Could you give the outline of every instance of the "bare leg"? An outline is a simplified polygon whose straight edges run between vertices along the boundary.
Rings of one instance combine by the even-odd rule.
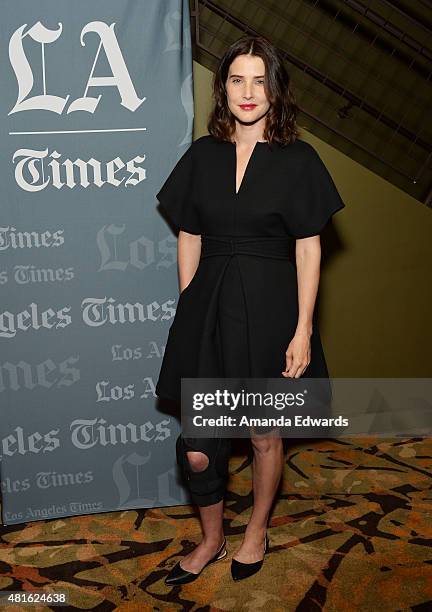
[[[221,546],[224,540],[223,525],[223,507],[224,500],[209,506],[198,506],[199,509],[203,533],[203,539],[190,554],[181,559],[181,567],[186,570],[195,573],[199,573],[204,566],[216,553]],[[192,469],[198,471],[204,470],[208,465],[209,460],[205,454],[198,451],[187,451],[187,456]]]
[[[253,467],[253,481],[254,503],[252,514],[246,529],[244,539],[239,549],[232,558],[244,563],[253,563],[263,558],[265,534],[267,529],[269,514],[282,473],[284,462],[284,455],[282,439],[278,437],[261,437],[252,437],[252,444],[254,452]]]

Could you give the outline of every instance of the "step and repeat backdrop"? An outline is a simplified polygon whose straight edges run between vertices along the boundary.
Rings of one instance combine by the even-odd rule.
[[[57,517],[186,503],[188,495],[177,478],[174,444],[180,430],[180,418],[162,409],[154,393],[168,331],[178,302],[176,237],[159,212],[155,194],[192,140],[193,94],[189,6],[187,0],[91,0],[16,0],[3,4],[1,24],[1,70],[0,341],[0,431],[2,522],[6,525]]]

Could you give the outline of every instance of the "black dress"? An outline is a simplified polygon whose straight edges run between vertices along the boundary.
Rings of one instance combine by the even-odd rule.
[[[292,144],[282,145],[257,142],[247,165],[240,188],[236,194],[236,145],[227,141],[220,142],[208,134],[194,141],[178,162],[156,196],[172,221],[178,228],[193,234],[201,234],[201,257],[193,279],[180,294],[175,316],[170,328],[156,389],[158,397],[181,401],[181,378],[242,376],[257,377],[281,377],[286,364],[285,352],[296,330],[298,315],[297,275],[295,261],[295,240],[319,234],[333,214],[344,207],[334,182],[318,154],[310,144],[298,139]],[[328,377],[328,372],[314,312],[311,342],[311,360],[302,377]]]

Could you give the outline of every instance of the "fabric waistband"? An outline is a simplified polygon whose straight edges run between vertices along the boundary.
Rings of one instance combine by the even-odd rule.
[[[292,249],[294,245],[294,239],[288,236],[275,237],[273,236],[254,236],[248,237],[216,236],[204,234],[201,237],[201,258],[217,255],[226,255],[231,256],[239,254],[253,255],[257,256],[274,258],[289,259],[293,260],[293,254]]]

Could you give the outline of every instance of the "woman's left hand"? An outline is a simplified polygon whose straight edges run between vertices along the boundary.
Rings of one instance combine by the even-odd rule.
[[[310,337],[307,333],[297,332],[288,346],[286,353],[286,369],[282,373],[283,377],[299,378],[303,373],[309,364],[311,359]]]

